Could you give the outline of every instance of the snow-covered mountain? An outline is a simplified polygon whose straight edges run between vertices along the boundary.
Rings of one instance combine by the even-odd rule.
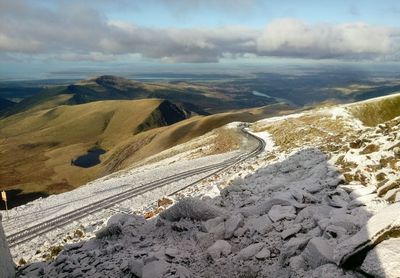
[[[14,260],[21,265],[18,270],[18,277],[292,277],[400,277],[400,241],[398,237],[400,229],[400,114],[397,95],[354,104],[320,108],[286,116],[264,119],[249,126],[248,130],[265,141],[265,148],[262,153],[234,165],[222,172],[212,175],[213,171],[203,172],[103,209],[31,240],[11,247]],[[148,183],[180,173],[223,162],[248,153],[254,146],[254,140],[240,133],[241,123],[227,125],[225,129],[237,132],[239,142],[228,152],[216,155],[206,155],[216,142],[217,134],[211,133],[162,153],[148,164],[139,168],[129,169],[92,182],[76,190],[42,199],[14,209],[9,213],[14,222],[2,222],[8,236],[21,229],[82,208],[88,203],[95,202],[135,185]],[[198,179],[202,181],[187,187]]]

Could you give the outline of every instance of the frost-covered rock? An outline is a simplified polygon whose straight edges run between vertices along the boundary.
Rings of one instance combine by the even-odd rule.
[[[394,278],[400,277],[400,238],[394,238],[386,240],[379,244],[369,251],[361,267],[363,271],[373,277],[381,277]]]
[[[169,268],[169,264],[166,262],[162,260],[154,260],[144,265],[142,274],[142,278],[161,278],[166,276],[164,275],[168,272]]]
[[[237,258],[241,260],[246,260],[250,259],[256,255],[257,253],[261,251],[261,249],[266,245],[263,243],[257,243],[250,245],[243,249],[238,253]]]
[[[96,232],[96,238],[100,239],[116,237],[120,236],[122,233],[122,225],[119,223],[110,223],[112,224],[108,225],[105,227]]]
[[[255,233],[253,232],[258,232],[259,234],[264,235],[273,229],[273,224],[268,215],[265,215],[261,216],[254,216],[247,218],[246,222],[244,226],[245,229],[248,230],[251,235]]]
[[[302,256],[310,267],[314,269],[322,265],[333,262],[333,248],[328,242],[328,241],[320,237],[318,238],[314,238],[309,241],[307,245],[302,254]]]
[[[350,257],[355,256],[360,252],[373,245],[385,236],[388,236],[392,233],[400,232],[400,203],[396,203],[383,209],[378,213],[369,219],[366,225],[357,233],[353,236],[337,245],[334,251],[334,257],[336,262],[340,265],[345,264]]]
[[[268,214],[269,218],[274,222],[276,222],[283,219],[292,219],[296,218],[296,211],[294,207],[292,206],[287,206],[275,205],[269,210]]]
[[[225,227],[224,238],[226,239],[230,239],[233,235],[235,231],[239,228],[239,226],[243,225],[243,221],[244,219],[243,215],[239,214],[235,214],[228,218],[225,222]]]
[[[288,206],[292,204],[289,200],[277,198],[273,198],[262,202],[249,207],[246,207],[240,211],[245,217],[254,215],[256,216],[259,215],[263,215],[269,212],[270,209],[275,205]]]
[[[298,233],[302,228],[303,227],[299,224],[295,224],[288,229],[284,230],[281,234],[282,239],[286,239]]]
[[[2,226],[2,216],[0,213],[0,277],[9,278],[10,278],[15,276],[15,266],[12,259],[11,255]]]
[[[255,255],[256,258],[262,260],[270,257],[271,254],[269,248],[267,247],[265,247]]]
[[[223,240],[217,240],[214,244],[207,249],[207,253],[215,260],[220,258],[223,254],[223,256],[228,256],[231,252],[231,246],[227,241]]]
[[[293,257],[296,253],[300,253],[302,250],[307,244],[310,239],[310,237],[294,237],[296,238],[291,238],[289,241],[284,244],[281,251],[280,260],[281,265],[285,265],[291,257]]]
[[[164,211],[160,215],[160,217],[169,221],[178,221],[183,218],[186,218],[194,220],[206,220],[214,218],[222,215],[225,213],[221,209],[206,202],[195,198],[185,198],[174,205],[170,208]]]

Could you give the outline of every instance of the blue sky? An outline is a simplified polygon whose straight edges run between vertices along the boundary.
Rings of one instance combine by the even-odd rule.
[[[193,69],[204,68],[205,63],[211,68],[218,64],[226,65],[244,63],[264,65],[276,63],[339,63],[400,63],[400,2],[392,0],[378,1],[368,0],[338,1],[294,0],[269,1],[253,0],[120,0],[113,1],[101,0],[41,0],[0,0],[0,79],[18,75],[26,77],[37,75],[45,76],[54,71],[72,70],[102,71],[134,68],[136,72],[142,68],[148,71],[160,69],[177,69],[181,65],[191,64]]]

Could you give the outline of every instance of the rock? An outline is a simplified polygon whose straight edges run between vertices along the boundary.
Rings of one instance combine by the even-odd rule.
[[[215,260],[219,259],[222,255],[224,256],[228,256],[231,252],[231,246],[227,241],[223,240],[217,240],[214,244],[207,249],[207,253]]]
[[[250,245],[243,249],[238,253],[237,258],[243,260],[248,260],[255,256],[257,253],[261,251],[261,249],[266,245],[263,243],[256,243],[251,245]]]
[[[380,243],[371,250],[368,253],[366,257],[361,266],[361,269],[366,273],[372,277],[386,277],[391,278],[400,277],[400,238],[392,238],[384,241]]]
[[[178,256],[179,254],[179,250],[174,248],[169,248],[171,247],[167,248],[166,247],[165,254],[165,255],[171,258],[174,258]]]
[[[235,231],[239,228],[239,226],[243,225],[243,222],[244,218],[242,214],[236,214],[227,219],[225,222],[224,228],[225,228],[224,238],[226,239],[230,239],[233,235]]]
[[[97,239],[112,238],[119,237],[122,233],[122,225],[119,223],[110,223],[112,224],[108,225],[105,227],[96,232],[95,235]]]
[[[358,139],[354,141],[349,143],[349,147],[355,149],[361,148],[362,144],[363,146],[363,141],[362,141],[359,139]]]
[[[360,206],[365,206],[369,203],[373,201],[373,200],[377,198],[377,195],[375,194],[368,194],[370,195],[366,195],[358,197],[354,199],[350,202],[348,204],[347,208],[349,209],[353,209]]]
[[[8,245],[3,229],[2,224],[2,216],[0,213],[0,277],[9,278],[15,277],[15,266],[13,262],[12,258]]]
[[[283,245],[281,253],[280,260],[281,265],[285,265],[287,262],[287,260],[297,253],[295,252],[301,252],[301,251],[307,244],[310,239],[309,237],[294,237],[296,238],[292,238],[287,242]]]
[[[359,153],[363,155],[368,154],[379,151],[380,149],[381,148],[377,145],[375,144],[372,144],[368,145]]]
[[[268,248],[269,247],[265,247],[254,256],[258,259],[261,260],[271,257],[270,256],[271,254]]]
[[[174,277],[181,278],[188,278],[193,277],[191,273],[188,269],[183,266],[179,265],[176,266],[176,271],[175,275],[177,275]]]
[[[400,231],[400,203],[396,203],[394,204],[382,209],[368,220],[367,224],[363,226],[361,230],[353,236],[337,245],[334,251],[334,256],[335,262],[339,265],[343,265],[351,259],[356,258],[359,253],[374,245],[386,236]]]
[[[398,188],[394,188],[396,189],[392,189],[386,192],[383,198],[389,202],[395,202],[396,198],[396,196],[400,193],[400,189]]]
[[[292,271],[297,273],[301,271],[306,269],[307,267],[306,263],[302,255],[297,255],[299,256],[295,256],[289,259],[289,265]]]
[[[283,219],[292,219],[296,218],[296,212],[294,207],[292,206],[288,206],[274,205],[270,210],[268,213],[269,218],[274,222],[276,222]]]
[[[283,231],[281,234],[282,239],[286,239],[294,235],[299,232],[302,228],[303,227],[299,224],[295,224],[290,228],[288,229]]]
[[[322,278],[320,277],[329,278],[350,278],[359,277],[354,275],[348,274],[350,275],[345,274],[341,268],[339,268],[335,265],[330,263],[331,264],[325,264],[313,270],[310,276],[307,277],[316,278]]]
[[[273,225],[272,222],[268,216],[269,215],[265,215],[258,217],[252,216],[254,217],[249,217],[246,222],[244,228],[248,230],[249,230],[250,234],[253,234],[254,232],[258,232],[259,234],[264,235],[273,229]]]
[[[201,220],[203,221],[221,216],[225,213],[221,209],[206,202],[198,199],[192,198],[185,198],[178,202],[168,209],[160,213],[160,217],[169,221],[178,221],[183,218],[186,218],[194,220]]]
[[[343,200],[340,196],[341,195],[335,194],[329,194],[324,197],[326,198],[324,198],[328,205],[335,208],[340,208],[347,207],[347,202]]]
[[[365,185],[354,190],[350,193],[350,198],[353,199],[363,196],[371,194],[376,192],[376,188],[371,186],[367,187]]]
[[[169,266],[170,265],[166,262],[162,260],[156,260],[146,264],[143,268],[143,272],[142,277],[145,278],[161,278],[166,276],[163,276],[167,273]]]
[[[142,216],[130,214],[123,213],[119,213],[110,217],[108,221],[107,220],[107,225],[118,224],[118,223],[122,225],[122,226],[131,224],[135,224],[140,225],[144,223],[145,223],[145,218]]]
[[[347,234],[347,230],[345,228],[338,226],[333,225],[329,225],[325,230],[323,234],[323,237],[327,239],[339,239],[343,238]]]
[[[269,212],[270,209],[275,205],[289,206],[292,203],[289,200],[277,198],[271,198],[273,199],[268,199],[268,200],[258,204],[252,205],[254,206],[247,207],[241,210],[241,213],[246,217],[254,215],[255,216],[259,215],[263,215]]]
[[[333,262],[333,248],[328,242],[328,241],[320,237],[316,238],[314,238],[309,241],[307,245],[302,254],[303,257],[309,266],[314,269],[322,265]]]

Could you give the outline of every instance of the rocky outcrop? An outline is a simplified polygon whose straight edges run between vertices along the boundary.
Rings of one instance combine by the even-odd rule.
[[[5,278],[11,278],[15,276],[15,266],[12,259],[11,255],[2,226],[1,222],[2,220],[2,216],[0,213],[0,277]]]

